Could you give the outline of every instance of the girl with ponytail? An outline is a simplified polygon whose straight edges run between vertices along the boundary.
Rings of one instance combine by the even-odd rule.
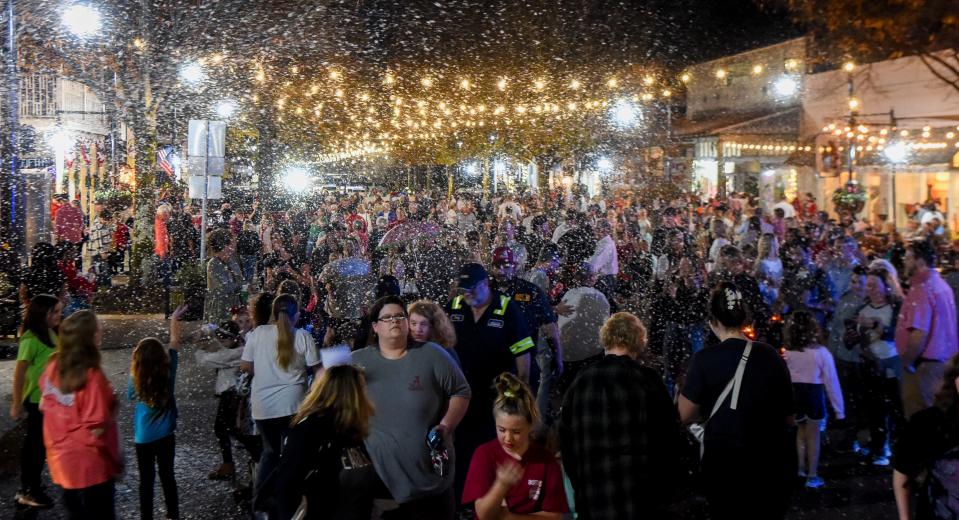
[[[558,520],[569,511],[563,485],[561,470],[556,458],[544,448],[531,442],[530,435],[540,418],[534,395],[526,384],[511,373],[503,373],[493,381],[497,394],[493,409],[497,438],[478,447],[473,454],[463,494],[463,504],[474,503],[477,518],[483,520],[515,515],[535,515],[539,518]]]
[[[276,467],[279,460],[280,448],[289,428],[291,421],[307,391],[307,371],[319,366],[319,358],[313,338],[306,330],[294,328],[300,313],[296,296],[283,293],[274,299],[272,305],[272,324],[262,324],[257,320],[258,326],[247,335],[240,366],[241,370],[252,374],[251,394],[252,416],[264,442],[255,484],[254,510],[268,511],[263,499],[273,497],[273,491],[269,485],[263,485],[266,479]]]

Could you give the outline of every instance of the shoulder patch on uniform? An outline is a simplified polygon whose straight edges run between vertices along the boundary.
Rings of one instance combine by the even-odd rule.
[[[504,324],[503,320],[495,319],[490,319],[487,323],[488,327],[498,328],[503,328]]]
[[[514,295],[514,299],[519,302],[527,302],[531,301],[531,295],[527,293],[518,293]]]

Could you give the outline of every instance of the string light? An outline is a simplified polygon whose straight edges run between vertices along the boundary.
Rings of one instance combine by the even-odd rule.
[[[763,73],[764,68],[762,64],[758,64],[753,66],[752,71],[753,75],[757,76]]]
[[[727,76],[727,71],[724,69],[717,69],[715,73],[716,78],[722,80],[726,78]]]
[[[848,61],[843,64],[843,70],[847,72],[847,73],[851,73],[855,70],[856,66],[854,62],[850,61]]]

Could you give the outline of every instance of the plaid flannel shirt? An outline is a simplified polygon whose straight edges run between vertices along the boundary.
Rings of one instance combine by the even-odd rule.
[[[582,520],[618,520],[656,518],[675,488],[681,439],[678,415],[659,374],[624,356],[607,355],[604,359],[586,368],[579,374],[566,394],[561,414],[560,433],[563,464],[572,484],[578,518]]]
[[[90,232],[88,244],[89,252],[94,258],[102,253],[109,253],[112,249],[114,229],[112,225],[105,224],[98,218],[96,218]]]

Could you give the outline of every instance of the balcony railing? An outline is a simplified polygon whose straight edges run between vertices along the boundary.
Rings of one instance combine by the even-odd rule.
[[[104,107],[92,90],[81,84],[48,74],[26,74],[20,77],[20,118],[60,118],[64,120],[79,121],[100,125],[105,124]]]

